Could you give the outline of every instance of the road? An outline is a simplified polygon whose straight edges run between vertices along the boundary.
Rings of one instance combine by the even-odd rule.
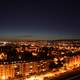
[[[80,80],[80,74],[78,75],[76,75],[71,77],[67,79],[64,80]]]

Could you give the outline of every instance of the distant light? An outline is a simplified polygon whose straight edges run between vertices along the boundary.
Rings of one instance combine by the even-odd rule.
[[[72,51],[72,53],[75,53],[75,51]]]
[[[64,60],[63,56],[61,59],[60,57],[60,61]]]
[[[31,69],[33,66],[30,66]]]
[[[64,52],[61,52],[61,54],[64,54]]]
[[[20,73],[21,72],[17,72],[18,76]]]
[[[16,66],[18,65],[14,65],[14,68],[18,67]]]
[[[34,44],[31,44],[31,46],[34,46]]]
[[[58,59],[56,58],[54,58],[54,61],[58,61]]]
[[[5,75],[3,75],[2,78],[2,80],[6,80],[7,79]]]
[[[21,59],[21,56],[19,54],[19,59]]]
[[[38,54],[33,52],[32,55],[34,56],[38,56],[36,55]]]

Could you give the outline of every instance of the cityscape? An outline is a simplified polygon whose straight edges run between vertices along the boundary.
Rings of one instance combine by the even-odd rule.
[[[1,0],[0,3],[0,80],[80,80],[80,1],[78,0],[32,0]]]
[[[0,41],[0,80],[57,80],[55,79],[59,80],[65,80],[66,75],[67,77],[70,76],[66,74],[69,74],[71,75],[71,72],[74,76],[73,72],[79,73],[80,69],[80,40],[35,40],[37,41],[33,40],[25,40],[21,41],[20,40],[16,41]],[[64,78],[62,79],[61,76],[62,75],[63,75],[65,74]],[[60,79],[57,79],[58,78]]]

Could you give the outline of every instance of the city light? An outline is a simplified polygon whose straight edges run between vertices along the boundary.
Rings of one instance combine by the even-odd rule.
[[[7,43],[6,47],[4,46],[5,47],[1,46],[3,47],[0,46],[1,53],[0,54],[0,79],[4,80],[7,79],[14,79],[14,80],[18,78],[18,79],[29,80],[44,80],[44,78],[48,78],[47,79],[54,77],[52,78],[57,77],[58,77],[63,74],[68,72],[73,71],[77,68],[80,67],[80,54],[79,56],[80,52],[80,47],[75,44],[77,43],[73,44],[77,46],[73,46],[72,43],[73,42],[69,43],[68,42],[70,41],[65,42],[65,41],[63,42],[67,44],[65,45],[59,43],[58,45],[56,42],[54,42],[53,47],[49,45],[44,46],[44,42],[42,42],[38,44],[38,40],[36,43],[35,41],[35,44],[30,46],[31,43],[28,42],[27,43],[27,47],[25,44],[26,42],[23,42],[22,45],[19,41],[19,43],[15,45],[11,45]],[[29,43],[29,47],[28,44],[28,43]],[[43,48],[42,46],[43,44]]]

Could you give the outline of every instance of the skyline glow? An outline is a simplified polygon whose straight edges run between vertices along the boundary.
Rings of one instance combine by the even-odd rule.
[[[52,39],[50,40],[55,39],[80,39],[80,13],[79,11],[80,7],[79,2],[63,1],[55,0],[57,1],[46,1],[48,0],[44,1],[29,1],[23,0],[25,1],[18,0],[20,1],[1,1],[0,6],[0,38],[7,38],[26,39],[30,38],[31,39]]]

